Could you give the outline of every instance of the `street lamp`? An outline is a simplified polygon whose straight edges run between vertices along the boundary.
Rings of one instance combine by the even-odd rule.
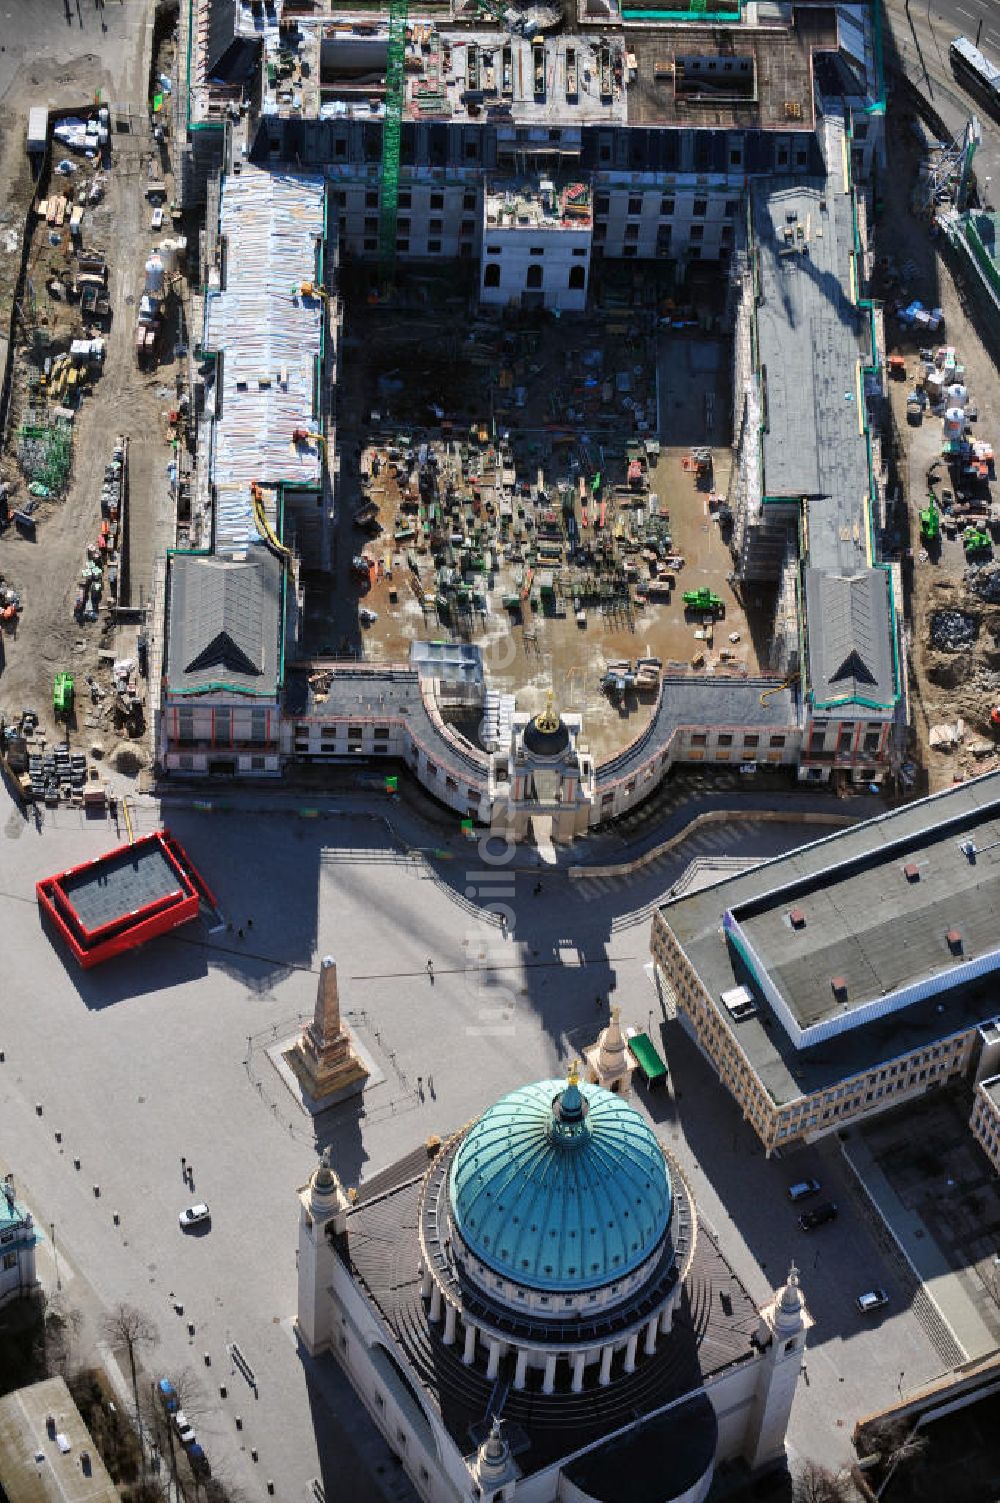
[[[57,1282],[57,1290],[61,1292],[61,1279],[58,1262],[55,1227],[54,1222],[50,1222],[50,1229],[52,1241],[52,1246]]]
[[[901,1399],[902,1384],[905,1375],[905,1371],[900,1371],[897,1384],[898,1394]]]

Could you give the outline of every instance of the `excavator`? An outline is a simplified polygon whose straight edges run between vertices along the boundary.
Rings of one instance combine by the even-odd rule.
[[[297,446],[312,443],[325,447],[327,441],[323,435],[304,428],[296,428],[292,430],[291,440],[293,445]]]
[[[304,282],[297,287],[293,287],[292,292],[293,296],[299,296],[309,298],[317,298],[327,302],[329,295],[325,289],[318,285],[312,282]]]

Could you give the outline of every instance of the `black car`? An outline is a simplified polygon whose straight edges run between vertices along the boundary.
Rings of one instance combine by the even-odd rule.
[[[803,1213],[798,1218],[801,1229],[805,1231],[810,1231],[835,1219],[837,1215],[837,1205],[832,1202],[825,1202]]]

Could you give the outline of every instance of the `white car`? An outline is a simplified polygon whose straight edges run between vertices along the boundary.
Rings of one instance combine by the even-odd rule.
[[[151,217],[151,229],[157,231],[162,228],[164,219],[164,212],[162,207],[157,206],[153,209]]]
[[[889,1297],[886,1291],[880,1288],[874,1288],[861,1294],[856,1301],[859,1312],[864,1315],[871,1314],[887,1305],[889,1301]]]
[[[193,1227],[210,1221],[210,1210],[206,1203],[198,1203],[184,1209],[179,1216],[179,1226],[183,1231]]]
[[[181,1443],[186,1446],[193,1444],[196,1439],[196,1433],[183,1411],[179,1410],[173,1417],[174,1424]]]

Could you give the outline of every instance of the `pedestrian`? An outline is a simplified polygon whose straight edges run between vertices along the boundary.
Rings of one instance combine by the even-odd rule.
[[[187,1161],[185,1156],[181,1156],[180,1162],[182,1169],[182,1175],[186,1176],[186,1165]]]
[[[434,975],[434,967],[432,959],[428,958],[426,964],[426,969],[430,978],[433,979]]]
[[[543,886],[541,881],[537,881],[534,887],[533,892],[535,896],[540,895],[543,890]]]
[[[433,1077],[429,1074],[427,1078],[427,1087],[429,1092],[433,1095],[434,1093]]]
[[[244,938],[244,930],[242,926],[238,930],[238,938],[243,941]]]
[[[249,930],[253,928],[253,921],[252,917],[248,917],[246,921],[246,928]]]
[[[506,939],[508,932],[508,921],[505,914],[501,914],[500,919],[500,924],[502,936]]]

